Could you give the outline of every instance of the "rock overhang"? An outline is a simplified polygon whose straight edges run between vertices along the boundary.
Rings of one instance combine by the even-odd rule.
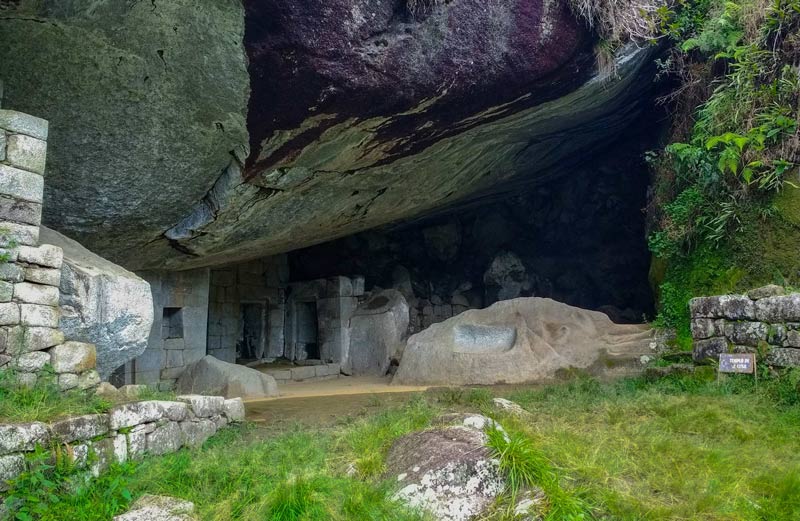
[[[566,172],[577,157],[609,142],[640,110],[651,82],[647,68],[652,49],[625,49],[611,76],[596,72],[592,35],[569,11],[564,2],[518,0],[514,2],[459,0],[414,17],[407,12],[404,0],[264,1],[231,2],[214,0],[187,18],[184,4],[108,13],[116,34],[100,29],[101,16],[75,0],[65,8],[34,13],[66,33],[85,32],[103,49],[96,61],[110,60],[116,48],[124,50],[119,71],[109,65],[103,77],[93,77],[99,91],[115,88],[112,106],[93,98],[82,83],[61,83],[59,95],[49,92],[68,71],[68,63],[48,71],[42,85],[23,91],[25,78],[58,57],[50,44],[42,46],[37,63],[11,67],[10,102],[54,121],[54,150],[48,167],[47,222],[130,269],[181,269],[224,264],[289,251],[400,220],[414,218],[481,196]],[[160,104],[184,96],[166,122]],[[186,53],[188,46],[211,56],[199,65]],[[185,25],[193,26],[199,37],[179,43]],[[135,28],[150,17],[159,21],[150,32]],[[129,84],[139,71],[153,87]],[[0,30],[30,22],[15,21],[13,13]],[[125,132],[136,137],[133,147],[123,147]],[[75,38],[53,38],[65,46],[76,46]],[[119,98],[121,86],[139,101]],[[23,50],[37,43],[21,41],[14,48]],[[216,23],[205,12],[225,13]],[[210,85],[213,99],[197,94]],[[119,119],[118,114],[139,112],[135,118]]]

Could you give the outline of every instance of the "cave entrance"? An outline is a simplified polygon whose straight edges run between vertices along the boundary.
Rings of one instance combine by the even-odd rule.
[[[288,253],[291,280],[309,280],[350,273],[364,274],[367,290],[394,288],[404,295],[410,307],[410,335],[473,308],[485,308],[498,301],[531,296],[550,298],[576,307],[603,312],[616,323],[640,323],[654,315],[654,299],[649,277],[651,256],[647,244],[646,209],[648,205],[649,171],[644,152],[653,146],[653,128],[632,128],[628,135],[599,155],[582,157],[565,175],[563,168],[539,179],[522,179],[516,187],[456,205],[420,219],[402,222]]]
[[[262,303],[240,303],[240,318],[241,330],[237,346],[237,357],[240,362],[244,362],[262,359],[265,351],[266,325],[266,306]]]
[[[295,360],[316,360],[320,359],[320,355],[318,321],[317,307],[316,302],[296,302],[296,345]]]

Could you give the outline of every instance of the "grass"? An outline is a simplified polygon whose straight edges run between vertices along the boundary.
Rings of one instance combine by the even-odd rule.
[[[78,391],[67,393],[59,392],[54,376],[45,374],[39,378],[35,386],[30,388],[14,385],[14,374],[10,371],[0,371],[0,423],[16,423],[38,421],[48,422],[62,417],[106,412],[114,403],[96,396],[92,393]]]
[[[66,393],[59,391],[56,381],[56,375],[46,368],[33,387],[16,385],[14,371],[0,371],[0,423],[49,422],[65,417],[106,412],[117,403],[131,400],[123,397],[113,400],[97,396],[93,392],[74,390]],[[134,399],[139,400],[175,400],[175,393],[159,391],[148,386]]]
[[[202,520],[424,520],[423,516],[392,501],[390,484],[384,483],[385,455],[395,438],[426,427],[438,414],[455,410],[482,410],[501,422],[509,438],[491,431],[489,444],[508,479],[508,489],[482,521],[513,520],[513,499],[533,484],[547,492],[545,520],[800,520],[800,453],[797,441],[800,434],[800,372],[789,373],[779,379],[762,377],[757,388],[749,377],[723,379],[720,383],[702,374],[671,377],[653,382],[637,378],[607,384],[584,378],[553,386],[498,389],[453,389],[417,395],[404,405],[341,420],[336,426],[259,429],[247,426],[225,429],[203,447],[145,461],[134,466],[118,467],[101,481],[64,493],[37,518],[48,520],[100,520],[125,509],[128,498],[148,493],[170,495],[194,501]],[[516,401],[532,414],[521,418],[492,408],[490,398],[498,394]]]

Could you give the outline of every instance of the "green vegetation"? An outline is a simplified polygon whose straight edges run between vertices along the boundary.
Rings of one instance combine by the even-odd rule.
[[[650,236],[650,248],[659,260],[654,264],[653,279],[660,288],[660,325],[677,328],[680,347],[688,347],[688,300],[693,296],[739,290],[767,283],[796,284],[800,262],[796,254],[800,239],[797,201],[800,193],[796,187],[800,139],[798,127],[800,84],[796,64],[800,46],[800,0],[701,0],[677,2],[673,10],[664,7],[659,14],[663,33],[674,42],[673,51],[660,63],[664,73],[676,77],[681,85],[670,97],[675,109],[671,142],[662,153],[652,157],[655,173],[655,198],[652,204],[658,215],[658,229]]]
[[[8,423],[38,421],[51,421],[61,417],[104,412],[112,406],[111,402],[96,396],[92,393],[76,391],[67,393],[60,392],[56,383],[55,375],[45,368],[34,386],[30,387],[17,384],[16,374],[11,370],[0,371],[0,423]]]
[[[510,484],[485,521],[513,520],[514,498],[532,484],[546,491],[546,520],[784,520],[800,518],[800,455],[796,443],[800,421],[800,371],[788,372],[781,378],[762,376],[757,387],[749,376],[725,378],[717,384],[712,371],[691,376],[675,376],[653,382],[640,378],[605,384],[584,377],[561,385],[506,390],[451,390],[415,395],[406,405],[347,419],[332,427],[298,426],[278,431],[247,426],[226,429],[200,449],[184,451],[112,470],[97,482],[67,489],[57,483],[68,478],[49,471],[20,479],[14,492],[16,498],[35,497],[36,518],[48,520],[99,520],[124,510],[131,499],[146,493],[170,495],[194,501],[203,520],[421,520],[425,517],[391,501],[391,489],[382,481],[385,455],[394,438],[427,426],[440,412],[477,409],[497,419],[509,436],[490,431],[490,443]],[[498,392],[522,405],[532,415],[520,418],[492,408],[490,398]]]

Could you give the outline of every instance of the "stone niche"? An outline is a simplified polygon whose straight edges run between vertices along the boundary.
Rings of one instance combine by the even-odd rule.
[[[139,356],[118,369],[112,376],[111,381],[117,385],[132,383],[156,386],[163,390],[172,389],[177,379],[189,365],[201,359],[206,355],[209,302],[210,272],[207,268],[178,272],[144,272],[139,274],[150,283],[153,299],[153,325],[150,332],[147,349]]]

